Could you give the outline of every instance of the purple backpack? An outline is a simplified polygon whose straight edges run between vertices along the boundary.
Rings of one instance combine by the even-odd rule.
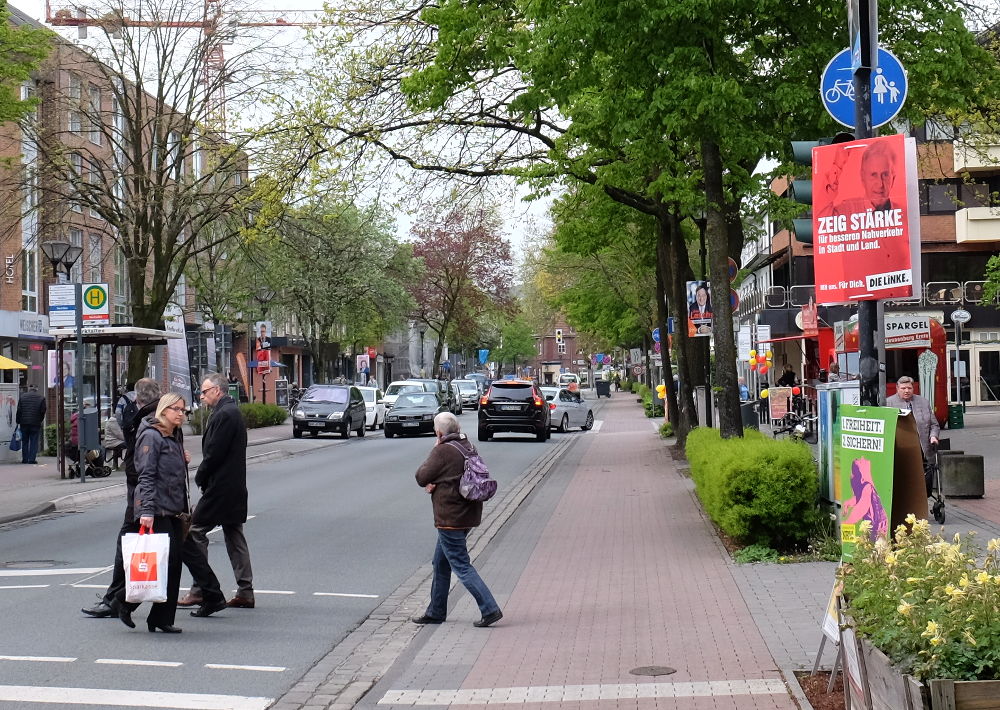
[[[475,449],[470,453],[463,447],[453,442],[447,442],[463,454],[464,462],[464,471],[459,483],[459,494],[468,500],[476,502],[485,502],[494,496],[497,490],[497,481],[490,478],[487,466]]]

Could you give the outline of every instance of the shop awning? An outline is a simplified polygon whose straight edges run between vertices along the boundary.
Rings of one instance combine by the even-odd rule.
[[[28,366],[4,356],[0,355],[0,370],[27,369]]]

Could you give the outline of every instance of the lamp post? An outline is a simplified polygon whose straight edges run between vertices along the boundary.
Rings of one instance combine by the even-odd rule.
[[[425,377],[425,350],[424,343],[426,328],[426,324],[419,324],[418,331],[420,335],[420,365],[421,369],[420,376]]]
[[[261,309],[262,315],[262,321],[266,321],[266,317],[268,305],[274,298],[276,294],[274,290],[266,286],[262,286],[255,291],[254,297]],[[258,359],[258,371],[261,381],[261,393],[262,403],[266,404],[266,379],[265,375],[269,370],[270,363],[266,363],[266,368],[262,368]],[[270,359],[270,349],[266,349],[266,357]]]
[[[77,406],[78,448],[77,454],[80,484],[86,482],[85,461],[85,449],[82,435],[83,431],[83,360],[82,317],[82,284],[77,281],[74,285],[75,330],[76,338],[74,386]],[[50,262],[58,282],[64,284],[69,282],[72,266],[79,258],[83,250],[81,246],[75,246],[68,242],[58,241],[51,241],[40,244],[43,253]],[[64,269],[64,274],[60,274],[59,269],[60,264]],[[62,378],[62,372],[58,375]]]

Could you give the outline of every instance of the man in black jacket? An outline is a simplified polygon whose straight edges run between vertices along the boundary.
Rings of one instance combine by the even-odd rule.
[[[111,617],[115,612],[113,602],[119,590],[124,588],[126,583],[121,544],[121,536],[127,533],[136,533],[139,529],[139,522],[134,515],[134,495],[138,480],[138,473],[135,466],[134,454],[137,432],[142,419],[154,413],[161,395],[159,384],[151,378],[142,378],[135,383],[135,400],[138,410],[130,417],[120,422],[125,442],[124,468],[126,476],[127,492],[125,518],[117,537],[113,578],[101,601],[92,607],[80,609],[85,614],[99,618]]]
[[[185,562],[191,553],[207,559],[208,532],[216,526],[221,526],[237,585],[237,594],[224,605],[239,608],[255,608],[250,556],[243,528],[248,512],[248,493],[246,483],[246,458],[247,436],[246,426],[237,404],[227,393],[228,380],[222,374],[210,374],[204,380],[201,387],[201,401],[212,409],[202,440],[203,458],[196,473],[195,482],[203,492],[193,513],[193,523],[185,548]],[[194,578],[191,590],[178,604],[182,606],[200,605],[200,609],[192,614],[206,616],[213,612],[205,612],[207,599],[205,581],[187,564]]]
[[[36,385],[31,385],[27,392],[23,393],[18,402],[16,412],[16,422],[20,427],[22,438],[22,464],[37,464],[36,460],[41,430],[44,423],[46,408],[46,401],[37,391]]]

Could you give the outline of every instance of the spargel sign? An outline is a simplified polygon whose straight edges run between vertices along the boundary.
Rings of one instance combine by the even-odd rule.
[[[922,316],[888,315],[884,316],[884,341],[886,349],[921,348],[931,348],[930,316]]]

